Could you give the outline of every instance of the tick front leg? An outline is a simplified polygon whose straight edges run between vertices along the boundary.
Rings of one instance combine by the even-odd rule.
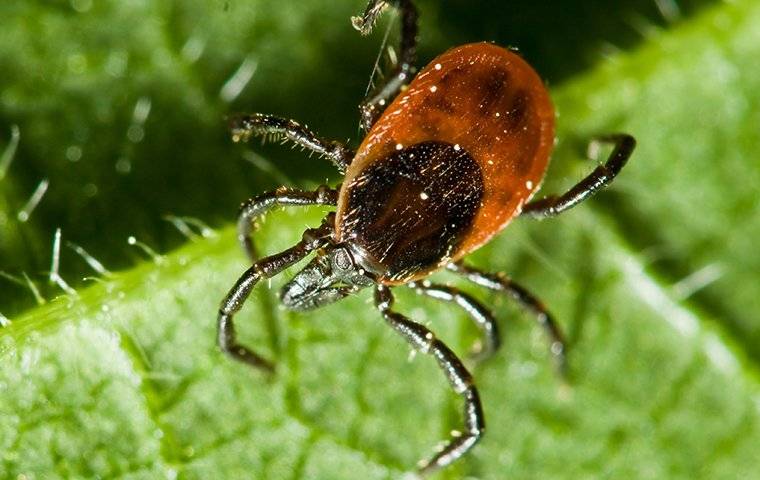
[[[472,297],[456,288],[424,281],[422,282],[412,282],[407,285],[418,293],[446,302],[457,304],[466,312],[482,332],[483,339],[477,343],[470,351],[470,357],[477,362],[483,361],[493,355],[500,345],[500,336],[498,326],[491,313],[482,304]]]
[[[392,4],[401,10],[401,34],[400,57],[397,65],[384,84],[380,86],[360,104],[361,124],[364,131],[368,131],[372,126],[390,101],[397,95],[399,91],[411,81],[415,72],[418,26],[418,13],[411,0],[371,0],[362,16],[352,18],[352,23],[355,28],[364,35],[369,34],[378,18],[386,6]]]
[[[274,365],[270,362],[246,346],[237,343],[233,317],[240,309],[254,287],[263,276],[258,263],[247,270],[238,280],[222,303],[219,311],[217,324],[218,328],[217,341],[222,351],[236,360],[269,373],[274,373]]]
[[[595,148],[602,144],[613,144],[614,148],[605,164],[597,167],[593,172],[561,196],[549,196],[529,203],[524,206],[521,214],[541,218],[555,216],[575,206],[609,184],[623,168],[635,149],[636,142],[633,136],[625,134],[614,134],[605,136],[596,137],[590,144],[590,150]]]
[[[333,206],[337,205],[338,191],[323,185],[313,192],[291,189],[285,187],[253,197],[242,204],[240,210],[237,223],[238,239],[251,262],[255,262],[258,257],[252,238],[253,230],[257,219],[276,206],[293,206],[326,205]]]
[[[249,268],[238,280],[222,302],[218,314],[218,330],[217,341],[222,351],[234,359],[259,369],[269,372],[274,372],[274,365],[249,348],[237,342],[234,323],[234,315],[239,312],[255,285],[263,278],[271,278],[302,259],[313,251],[326,245],[333,232],[334,215],[330,214],[319,228],[305,231],[301,241],[294,246],[280,253],[262,259]]]
[[[420,474],[429,474],[452,463],[463,455],[477,443],[484,433],[485,423],[478,392],[473,383],[472,377],[457,356],[427,328],[392,310],[393,297],[388,286],[379,285],[375,291],[375,304],[388,324],[408,342],[416,350],[434,357],[455,392],[464,398],[464,432],[452,432],[452,436],[432,458],[422,461],[418,466]]]
[[[541,327],[545,330],[550,342],[550,351],[555,360],[558,369],[561,375],[565,376],[567,372],[566,357],[566,343],[559,327],[542,302],[526,289],[502,274],[491,274],[482,272],[474,268],[466,266],[462,263],[453,263],[448,265],[448,269],[460,275],[476,284],[489,289],[507,294],[524,308],[532,313]]]
[[[354,157],[354,152],[340,142],[327,141],[320,138],[307,128],[294,121],[271,115],[261,114],[247,114],[235,116],[230,119],[230,127],[234,141],[246,141],[252,136],[260,136],[266,139],[270,137],[287,139],[302,147],[330,160],[338,169],[343,174]]]

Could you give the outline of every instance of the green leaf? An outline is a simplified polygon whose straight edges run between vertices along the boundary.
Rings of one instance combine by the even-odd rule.
[[[471,258],[474,265],[508,272],[545,300],[569,336],[572,375],[569,389],[554,375],[541,330],[507,300],[461,285],[494,308],[504,328],[504,347],[496,357],[474,370],[488,420],[487,437],[464,460],[440,474],[439,478],[758,478],[756,445],[760,439],[758,300],[752,274],[758,270],[757,167],[753,157],[760,134],[760,81],[755,60],[760,53],[760,4],[747,0],[717,5],[667,32],[655,34],[632,53],[619,55],[554,90],[560,125],[560,144],[544,189],[549,193],[567,187],[593,167],[579,159],[590,135],[613,130],[631,131],[641,143],[633,159],[609,191],[557,219],[541,222],[521,220]],[[246,266],[230,228],[215,237],[192,242],[165,257],[157,258],[17,317],[0,332],[0,477],[257,478],[397,478],[461,422],[461,405],[429,357],[408,358],[408,347],[384,325],[365,293],[309,314],[288,313],[277,306],[276,289],[289,275],[258,287],[239,318],[241,338],[278,362],[278,374],[271,380],[224,358],[214,346],[214,322],[219,300]],[[460,354],[478,335],[460,312],[399,289],[398,308],[435,331]],[[270,253],[294,243],[305,226],[317,224],[322,211],[271,214],[258,237]],[[295,8],[282,14],[296,32],[305,29]]]

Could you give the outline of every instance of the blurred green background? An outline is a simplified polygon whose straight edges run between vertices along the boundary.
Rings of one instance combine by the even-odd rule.
[[[358,36],[347,19],[363,10],[363,1],[49,1],[3,2],[0,6],[0,169],[12,158],[0,185],[0,312],[12,322],[0,330],[0,478],[397,478],[460,422],[460,404],[428,357],[407,361],[409,349],[384,326],[365,293],[311,314],[291,314],[277,307],[276,289],[290,273],[257,290],[239,318],[242,338],[278,362],[278,375],[269,382],[222,357],[213,345],[215,308],[246,264],[230,229],[242,199],[284,183],[302,187],[340,181],[327,163],[277,145],[234,145],[223,120],[230,112],[259,111],[295,118],[326,137],[360,142],[356,105],[363,97],[388,21],[394,46],[398,21],[388,15],[369,39]],[[470,260],[482,268],[507,271],[542,298],[567,332],[572,373],[566,389],[553,373],[541,331],[508,300],[465,286],[495,310],[506,334],[503,351],[475,371],[488,421],[488,435],[472,454],[437,478],[685,478],[760,478],[756,448],[760,438],[760,306],[756,278],[760,266],[758,201],[760,118],[760,6],[755,0],[506,1],[421,1],[420,66],[449,47],[481,39],[518,47],[548,83],[558,109],[558,143],[544,192],[562,191],[594,166],[582,156],[593,133],[630,131],[640,140],[635,156],[611,188],[577,209],[549,222],[518,221]],[[432,328],[460,354],[478,335],[460,311],[399,291],[398,308]],[[272,252],[291,244],[305,226],[317,222],[321,211],[273,213],[260,234],[262,250]],[[47,280],[55,229],[63,232],[60,273],[78,294],[65,295]],[[216,237],[188,240],[165,216],[193,217],[216,229]],[[66,242],[80,245],[118,275],[98,276]],[[25,222],[17,217],[42,180],[50,182],[44,197]],[[126,241],[130,235],[166,256],[156,262]],[[24,282],[24,274],[39,288],[46,304],[38,307]],[[229,86],[230,79],[248,77],[239,93]]]
[[[247,197],[282,183],[281,179],[244,160],[244,149],[231,143],[224,119],[230,112],[259,111],[295,118],[328,138],[359,140],[356,104],[363,98],[385,28],[382,24],[370,39],[359,38],[347,19],[363,9],[362,1],[309,1],[269,3],[256,1],[101,2],[75,0],[40,2],[7,2],[0,7],[0,147],[9,144],[14,124],[19,127],[20,139],[11,168],[0,184],[0,269],[17,276],[24,272],[39,282],[49,269],[52,234],[61,227],[64,238],[79,244],[114,271],[133,265],[132,251],[124,243],[131,234],[160,251],[169,251],[186,240],[162,217],[169,214],[195,217],[217,227],[234,221],[238,204]],[[552,87],[599,63],[617,49],[631,49],[645,40],[646,30],[669,25],[652,0],[531,2],[522,0],[508,2],[484,1],[421,2],[420,66],[449,47],[483,39],[518,47]],[[295,185],[337,178],[325,162],[311,161],[299,153],[269,145],[253,150],[277,168]],[[229,103],[219,97],[223,86],[246,61],[256,70],[244,89]],[[12,315],[29,306],[33,298],[11,284],[3,286],[0,310]],[[17,215],[42,179],[50,182],[45,196],[26,223],[17,222]],[[74,285],[90,270],[67,250],[62,263],[63,276]],[[693,0],[679,3],[681,15],[687,18],[709,1]],[[56,293],[41,285],[49,296]]]

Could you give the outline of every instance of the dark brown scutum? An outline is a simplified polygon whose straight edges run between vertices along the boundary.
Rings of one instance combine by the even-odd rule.
[[[435,269],[455,252],[462,239],[466,237],[479,209],[483,193],[483,181],[480,167],[464,149],[444,142],[425,142],[403,148],[369,166],[347,186],[347,203],[341,226],[344,238],[356,244],[369,258],[372,263],[385,270],[377,273],[391,282],[405,281],[420,273]]]

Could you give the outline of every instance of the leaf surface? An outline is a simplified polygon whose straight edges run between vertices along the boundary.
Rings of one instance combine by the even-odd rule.
[[[587,139],[596,132],[631,131],[640,141],[634,157],[610,190],[557,219],[538,222],[519,220],[470,260],[488,270],[504,270],[543,298],[568,334],[572,375],[567,389],[554,374],[541,330],[508,301],[459,283],[494,309],[504,329],[504,346],[497,356],[474,370],[489,424],[486,437],[465,460],[440,474],[438,478],[758,478],[756,446],[760,440],[758,296],[753,282],[760,258],[754,241],[760,230],[757,208],[758,168],[753,156],[760,136],[760,77],[755,59],[760,55],[760,5],[747,0],[717,5],[556,88],[561,141],[544,188],[547,193],[564,189],[594,166],[581,160]],[[239,318],[241,338],[278,362],[278,374],[270,380],[224,358],[214,347],[214,321],[218,302],[246,266],[231,229],[222,229],[217,236],[188,243],[157,261],[148,261],[17,317],[0,332],[0,477],[209,478],[397,478],[460,423],[461,406],[431,359],[419,355],[410,361],[408,347],[385,326],[365,293],[309,314],[288,313],[277,306],[276,289],[293,272],[257,288]],[[478,335],[460,312],[399,289],[397,308],[430,327],[462,355]],[[317,224],[323,211],[291,211],[271,214],[257,238],[268,253],[294,243],[305,226]]]

